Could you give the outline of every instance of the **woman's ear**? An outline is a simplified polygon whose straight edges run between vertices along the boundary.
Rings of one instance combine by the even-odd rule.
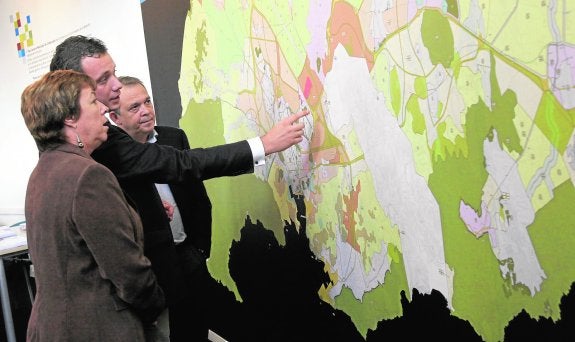
[[[77,119],[69,118],[68,118],[64,120],[65,127],[66,126],[73,128],[77,128]]]

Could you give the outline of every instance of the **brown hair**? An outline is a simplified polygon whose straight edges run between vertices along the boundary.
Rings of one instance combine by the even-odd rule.
[[[88,86],[95,90],[95,82],[87,75],[71,70],[59,70],[46,73],[43,77],[26,87],[21,96],[21,112],[27,127],[35,141],[40,153],[51,146],[63,144],[65,142],[62,132],[65,119],[76,119],[80,114],[79,98],[81,90],[86,86]]]

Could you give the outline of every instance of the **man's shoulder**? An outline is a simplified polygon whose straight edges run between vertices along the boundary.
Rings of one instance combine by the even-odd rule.
[[[176,127],[168,126],[155,126],[155,130],[157,134],[156,138],[157,138],[158,143],[163,144],[180,146],[182,140],[187,140],[187,136],[184,130]],[[190,147],[185,147],[188,148]]]
[[[107,121],[105,125],[108,126],[108,136],[113,135],[128,136],[129,138],[129,134],[121,128],[118,126],[113,124],[108,121]]]
[[[155,130],[159,133],[157,134],[164,133],[169,134],[167,133],[176,134],[184,134],[184,131],[180,128],[169,126],[161,126],[157,125],[159,126],[155,126]]]
[[[116,148],[119,146],[128,146],[131,148],[132,144],[136,142],[122,129],[117,126],[107,122],[106,125],[108,126],[107,139],[93,152],[92,156],[101,154],[100,152],[109,150],[111,147]]]

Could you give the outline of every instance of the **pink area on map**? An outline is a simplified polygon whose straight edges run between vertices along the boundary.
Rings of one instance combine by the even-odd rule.
[[[460,217],[466,225],[469,231],[476,235],[478,237],[482,235],[490,229],[491,222],[486,205],[482,203],[481,217],[478,216],[476,211],[470,206],[469,206],[462,201],[460,201]]]
[[[554,94],[565,108],[570,109],[572,101],[566,101],[569,100],[562,97],[568,94],[562,93],[561,90],[570,90],[575,84],[575,47],[567,44],[552,44],[548,46],[548,60],[548,77]]]
[[[304,87],[303,94],[306,100],[307,99],[308,99],[311,89],[312,85],[311,81],[309,77],[306,77],[305,85]]]

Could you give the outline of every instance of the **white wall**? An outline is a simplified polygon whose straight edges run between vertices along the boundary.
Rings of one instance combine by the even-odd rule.
[[[0,226],[23,220],[24,197],[28,178],[38,159],[38,153],[34,142],[26,128],[20,113],[20,95],[26,86],[49,70],[49,64],[55,47],[68,36],[79,34],[96,37],[104,41],[116,63],[118,75],[130,74],[138,77],[147,85],[151,84],[149,74],[140,5],[140,0],[60,0],[56,1],[34,0],[1,0],[0,5],[0,51],[0,116],[2,122],[0,136]],[[19,40],[14,27],[9,20],[11,16],[14,20],[18,11],[22,20],[30,16],[30,23],[27,28],[32,32],[33,44],[25,47],[27,55],[24,59],[18,56],[17,44]]]

